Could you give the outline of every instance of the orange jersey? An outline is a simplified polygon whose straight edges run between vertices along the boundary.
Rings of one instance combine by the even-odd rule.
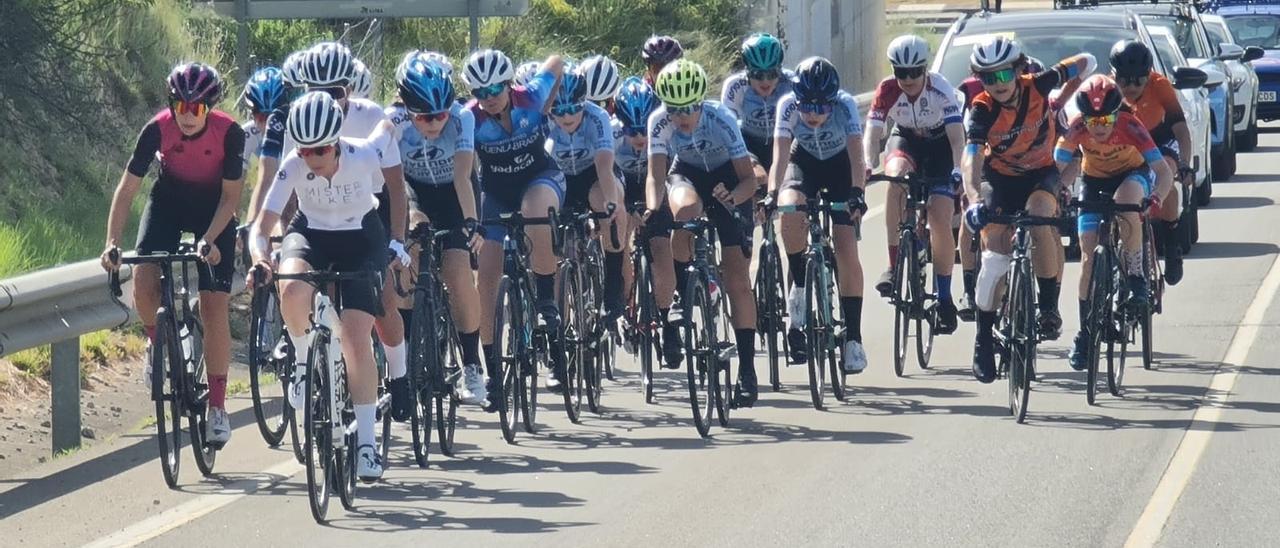
[[[986,147],[988,166],[1001,174],[1015,176],[1053,165],[1052,149],[1056,135],[1048,93],[1065,79],[1061,70],[1049,70],[1036,74],[1022,74],[1015,83],[1020,88],[1018,105],[1011,107],[1001,105],[985,90],[973,99],[966,126],[967,141]]]
[[[1174,140],[1172,125],[1185,121],[1185,116],[1178,98],[1177,92],[1168,79],[1153,71],[1143,92],[1135,102],[1125,100],[1126,104],[1149,132],[1153,140],[1159,143],[1164,143]]]
[[[1089,132],[1082,116],[1078,114],[1072,118],[1064,135],[1058,141],[1054,157],[1061,162],[1069,162],[1077,149],[1083,153],[1083,173],[1089,177],[1107,178],[1120,176],[1154,162],[1163,161],[1162,156],[1148,132],[1137,117],[1125,109],[1118,113],[1113,131],[1105,141],[1097,141]]]

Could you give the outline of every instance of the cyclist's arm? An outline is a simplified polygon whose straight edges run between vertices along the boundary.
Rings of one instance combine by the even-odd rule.
[[[997,120],[998,107],[986,100],[987,95],[981,94],[972,104],[965,118],[965,131],[968,144],[965,145],[960,166],[963,185],[970,204],[979,204],[981,188],[982,169],[988,153],[986,144],[988,139],[991,126]]]
[[[292,177],[300,175],[289,172],[302,170],[301,161],[296,161],[292,164],[286,161],[272,178],[273,183],[265,195],[261,209],[252,224],[251,234],[249,243],[250,251],[255,263],[269,259],[271,248],[267,236],[272,233],[280,219],[282,212],[288,204],[293,196],[296,183]],[[296,158],[296,154],[291,153],[288,158]]]
[[[860,135],[849,135],[847,139],[846,147],[852,171],[851,176],[851,185],[855,188],[865,188],[866,182],[866,165],[862,148],[857,145],[862,140]]]
[[[542,113],[549,112],[551,108],[560,86],[564,68],[561,56],[557,55],[551,55],[542,65],[542,71],[551,73],[554,77],[554,82],[549,85],[543,103]],[[542,82],[535,78],[534,82]],[[536,83],[535,86],[541,88]]]
[[[1074,130],[1069,129],[1067,134],[1060,137],[1055,146],[1053,154],[1056,166],[1059,172],[1063,177],[1067,176],[1067,166],[1071,164],[1075,159],[1075,153],[1079,146],[1073,141]]]
[[[475,165],[474,138],[474,117],[468,109],[459,109],[459,115],[450,119],[450,123],[457,123],[459,127],[454,158],[454,187],[465,219],[479,219],[471,176]]]
[[[961,172],[964,189],[971,204],[979,203],[980,199],[981,171],[986,158],[986,148],[978,143],[971,142],[964,147],[961,165]]]
[[[223,231],[234,216],[239,207],[244,175],[243,152],[245,136],[243,129],[237,125],[232,125],[224,138],[224,153],[222,169],[222,190],[218,206],[207,230],[200,240],[212,244]],[[221,260],[232,260],[232,257],[222,257]]]
[[[791,137],[783,137],[775,134],[773,146],[773,162],[769,174],[768,190],[770,194],[776,195],[784,182],[786,168],[790,161],[791,152],[791,148],[793,140]]]
[[[601,192],[606,204],[613,203],[619,212],[623,209],[623,199],[620,185],[605,183],[614,180],[614,170],[615,154],[612,148],[598,149],[594,158],[594,165],[597,172],[597,180],[601,186]]]
[[[257,181],[251,193],[251,197],[246,216],[250,221],[254,220],[262,208],[262,204],[274,178],[279,166],[279,158],[261,155],[259,161],[259,169],[257,177]]]
[[[958,167],[962,165],[966,140],[963,126],[959,121],[945,124],[945,129],[950,146],[953,158],[953,166]]]
[[[1154,157],[1150,157],[1146,152],[1143,156],[1148,158],[1148,164],[1156,175],[1156,187],[1154,195],[1160,198],[1166,197],[1173,187],[1174,173],[1157,149]]]
[[[884,136],[884,126],[880,124],[869,123],[866,132],[861,140],[860,147],[867,166],[873,167],[879,163],[877,160],[881,152],[880,145]]]
[[[380,123],[369,139],[377,149],[380,161],[380,166],[390,202],[391,224],[389,228],[391,239],[403,242],[406,232],[408,199],[398,145],[393,137],[394,129],[389,121],[384,120]]]
[[[870,167],[878,166],[886,124],[889,119],[889,112],[897,96],[898,90],[896,82],[892,79],[885,79],[878,86],[873,100],[868,111],[865,125],[866,129],[861,144],[862,152],[865,164]]]
[[[141,185],[142,179],[146,174],[159,149],[161,136],[158,124],[153,121],[145,126],[138,136],[133,153],[114,192],[109,214],[106,238],[106,247],[118,247],[121,235],[128,221],[132,202]]]
[[[646,181],[646,208],[652,210],[657,210],[661,208],[661,202],[667,180],[668,158],[667,154],[654,154],[649,156],[648,165],[648,173]]]
[[[754,165],[748,155],[731,159],[739,184],[732,190],[732,199],[734,204],[743,204],[751,201],[761,182],[757,178],[755,174]]]

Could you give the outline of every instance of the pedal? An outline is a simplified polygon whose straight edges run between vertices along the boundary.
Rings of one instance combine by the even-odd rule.
[[[716,358],[718,362],[727,362],[738,355],[736,347],[736,344],[724,341],[718,343],[717,347],[715,351]]]

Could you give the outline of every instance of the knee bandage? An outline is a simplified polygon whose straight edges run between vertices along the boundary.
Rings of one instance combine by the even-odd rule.
[[[1012,259],[1010,255],[1001,254],[983,250],[981,268],[976,283],[975,299],[978,309],[985,311],[993,311],[995,307],[995,299],[998,285],[1010,269]]]

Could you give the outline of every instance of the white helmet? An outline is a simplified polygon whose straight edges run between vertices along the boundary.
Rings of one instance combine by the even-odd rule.
[[[1017,42],[1003,36],[994,36],[986,39],[974,46],[970,59],[970,63],[972,71],[989,71],[1010,66],[1023,59],[1021,48]]]
[[[600,55],[595,55],[582,62],[578,69],[579,73],[584,77],[586,86],[586,99],[590,101],[603,101],[614,98],[621,86],[621,80],[616,63],[607,57]]]
[[[894,67],[907,68],[922,67],[927,64],[929,53],[929,47],[926,41],[916,35],[903,35],[894,39],[888,47],[887,54],[890,64]]]
[[[534,77],[541,68],[541,63],[536,61],[529,61],[519,65],[516,70],[513,82],[517,85],[525,86]]]
[[[289,54],[281,66],[282,77],[287,85],[297,88],[304,86],[303,71],[303,67],[306,54],[306,50],[300,50]]]
[[[509,82],[514,78],[515,72],[514,66],[509,57],[500,51],[491,49],[485,49],[473,53],[468,59],[463,74],[463,80],[470,90],[475,90],[495,84]]]
[[[346,86],[350,84],[353,73],[353,57],[350,51],[346,46],[336,42],[321,42],[308,50],[303,66],[303,80],[306,85],[316,87]]]
[[[372,91],[372,74],[362,61],[357,59],[353,61],[353,75],[351,80],[352,94],[355,98],[367,99]]]
[[[288,135],[301,147],[316,147],[334,143],[338,141],[343,119],[343,110],[328,92],[314,91],[305,94],[293,103],[290,109],[287,122]]]

